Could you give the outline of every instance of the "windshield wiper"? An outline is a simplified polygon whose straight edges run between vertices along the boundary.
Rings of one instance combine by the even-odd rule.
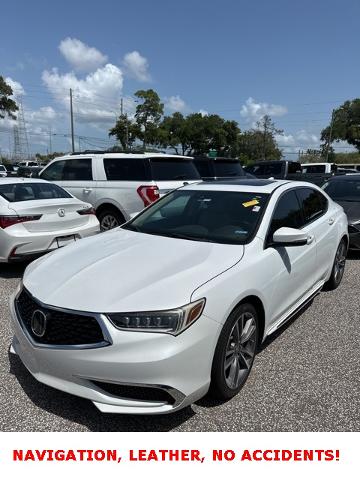
[[[146,233],[150,233],[168,237],[195,241],[199,241],[213,243],[217,243],[207,238],[199,237],[195,237],[188,235],[180,233],[172,232],[144,232]]]

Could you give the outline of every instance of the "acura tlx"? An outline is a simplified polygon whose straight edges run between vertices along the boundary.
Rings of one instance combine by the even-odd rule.
[[[169,193],[120,227],[53,252],[29,265],[11,303],[14,333],[12,348],[36,379],[55,388],[89,399],[103,412],[134,413],[161,413],[174,412],[196,401],[208,392],[220,399],[229,399],[239,392],[251,371],[257,349],[266,337],[282,325],[326,286],[330,290],[339,285],[343,276],[348,243],[347,219],[342,208],[317,186],[302,182],[246,179],[193,184]]]

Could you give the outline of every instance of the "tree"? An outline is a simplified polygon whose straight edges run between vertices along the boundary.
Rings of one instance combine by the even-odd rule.
[[[144,101],[138,104],[136,108],[135,118],[139,129],[137,133],[138,137],[142,140],[144,149],[147,144],[154,144],[158,143],[159,125],[164,109],[164,104],[160,102],[160,97],[154,90],[150,89],[146,90],[138,90],[134,95],[139,99]]]
[[[282,134],[283,130],[276,128],[274,123],[269,115],[264,115],[256,124],[256,130],[262,133],[262,154],[260,158],[266,161],[269,157],[271,160],[277,148],[277,146],[274,150],[274,145],[276,145],[275,134]]]
[[[236,156],[238,149],[238,140],[240,132],[237,122],[226,120],[217,115],[203,115],[200,113],[189,114],[186,118],[180,112],[176,112],[171,116],[165,117],[161,124],[159,130],[159,141],[162,147],[174,149],[176,153],[191,155],[205,155],[212,149],[216,150],[219,156]]]
[[[307,151],[306,152],[301,154],[300,159],[300,163],[311,163],[322,162],[323,154],[324,153],[320,150],[312,149],[307,149]]]
[[[327,149],[330,147],[333,141],[345,141],[354,146],[360,153],[360,99],[356,98],[345,102],[337,109],[333,111],[330,125],[321,131],[321,139],[324,143],[323,147]]]
[[[265,159],[280,160],[282,156],[282,151],[278,148],[275,137],[270,132],[266,132],[265,143],[264,140],[264,132],[253,128],[252,130],[246,131],[241,134],[239,138],[239,157],[242,163],[249,163]],[[266,152],[264,156],[264,143]]]
[[[6,115],[13,119],[16,119],[16,115],[13,114],[18,110],[18,106],[17,106],[15,101],[9,97],[13,95],[13,91],[10,85],[7,84],[2,76],[0,76],[0,118],[5,118]]]
[[[125,151],[132,148],[133,145],[140,132],[138,125],[131,121],[126,114],[119,115],[119,117],[115,125],[109,132],[109,136],[115,136],[120,143],[122,147]]]

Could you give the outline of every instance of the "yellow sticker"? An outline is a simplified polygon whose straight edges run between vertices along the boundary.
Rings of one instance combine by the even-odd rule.
[[[257,199],[253,199],[253,200],[245,202],[242,205],[245,207],[249,207],[254,206],[259,204],[259,201]]]

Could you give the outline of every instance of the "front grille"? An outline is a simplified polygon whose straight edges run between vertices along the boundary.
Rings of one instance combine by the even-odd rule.
[[[102,330],[96,318],[75,313],[65,312],[41,306],[24,288],[16,300],[16,309],[23,326],[34,341],[41,344],[66,346],[87,345],[103,343],[105,342]],[[46,327],[44,335],[40,337],[34,334],[31,325],[33,314],[35,310],[40,310],[46,315]]]
[[[161,388],[144,386],[124,385],[119,384],[102,382],[98,381],[93,381],[91,382],[100,388],[107,393],[117,397],[126,399],[131,400],[145,401],[152,402],[150,401],[164,402],[171,405],[175,404],[175,399],[165,390]]]

